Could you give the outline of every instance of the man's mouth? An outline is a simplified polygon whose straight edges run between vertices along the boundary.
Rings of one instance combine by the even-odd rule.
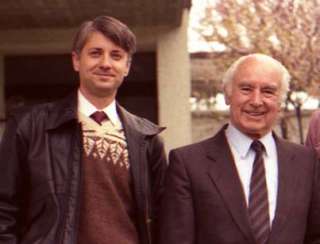
[[[254,117],[263,116],[265,113],[265,111],[244,111],[249,115]]]
[[[94,73],[95,75],[103,77],[115,77],[115,75],[111,73]]]

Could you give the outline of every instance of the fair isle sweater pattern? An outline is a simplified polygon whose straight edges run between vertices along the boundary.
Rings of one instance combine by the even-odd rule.
[[[83,136],[83,146],[84,152],[87,157],[92,157],[98,160],[106,160],[106,162],[111,163],[120,167],[124,167],[128,171],[130,166],[129,162],[127,146],[123,128],[119,125],[113,125],[110,120],[104,122],[100,125],[90,118],[80,113],[79,114],[79,120],[82,124]]]

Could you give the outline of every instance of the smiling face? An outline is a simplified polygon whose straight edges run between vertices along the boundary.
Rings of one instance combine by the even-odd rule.
[[[99,32],[92,32],[88,38],[85,45],[79,54],[75,52],[72,53],[73,66],[75,71],[79,72],[80,82],[80,90],[85,97],[91,101],[98,99],[105,98],[111,101],[115,98],[118,89],[122,83],[125,76],[128,74],[130,66],[129,57],[128,53],[120,47],[115,44],[109,39]]]
[[[254,139],[258,139],[266,134],[271,130],[280,110],[281,100],[281,87],[282,73],[279,67],[276,63],[269,60],[260,59],[251,57],[239,65],[232,82],[232,88],[226,90],[226,101],[230,106],[230,119],[233,125],[245,134]]]

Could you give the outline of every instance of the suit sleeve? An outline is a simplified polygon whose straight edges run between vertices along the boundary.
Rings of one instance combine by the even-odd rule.
[[[18,218],[19,212],[19,203],[21,195],[21,175],[19,163],[25,148],[24,144],[21,139],[21,138],[17,132],[17,124],[14,119],[10,119],[6,124],[6,128],[1,141],[0,148],[0,244],[13,244],[18,243],[18,232],[19,222]]]
[[[320,171],[319,173],[320,167],[320,162],[316,159],[315,158],[314,175],[313,182],[312,195],[308,218],[306,233],[306,237],[304,243],[305,244],[320,244]]]
[[[318,158],[320,158],[320,112],[318,109],[312,116],[309,123],[309,126],[307,134],[306,139],[305,145],[312,148],[316,150],[318,155]]]
[[[159,244],[194,244],[194,232],[195,228],[194,223],[194,210],[191,189],[191,183],[186,169],[183,163],[183,159],[174,151],[172,151],[169,156],[169,166],[165,180],[165,188],[160,215],[160,229]]]

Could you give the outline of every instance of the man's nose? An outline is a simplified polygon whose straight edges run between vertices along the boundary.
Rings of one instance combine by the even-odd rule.
[[[100,66],[104,68],[108,68],[111,67],[112,63],[112,62],[111,58],[107,55],[103,55],[100,60]]]
[[[256,106],[259,106],[263,104],[263,99],[262,94],[259,90],[255,90],[252,94],[251,99],[251,103]]]

